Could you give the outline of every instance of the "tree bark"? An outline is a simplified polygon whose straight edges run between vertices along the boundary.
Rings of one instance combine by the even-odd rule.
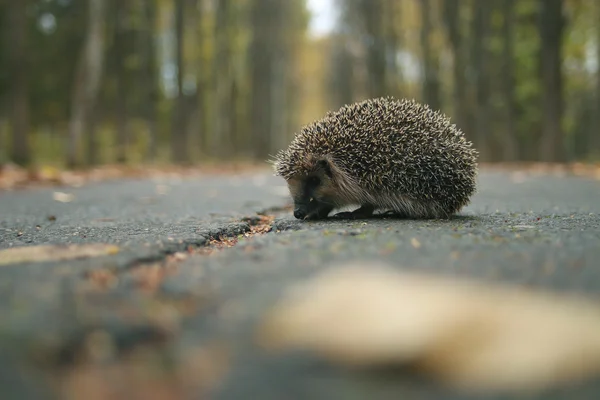
[[[173,120],[172,125],[173,128],[171,133],[172,145],[172,162],[184,164],[189,163],[188,136],[186,126],[186,106],[185,95],[183,91],[184,69],[184,24],[185,6],[186,0],[175,0],[175,24],[176,46],[177,82],[177,97],[174,109],[172,115]]]
[[[271,143],[272,149],[277,149],[285,147],[287,139],[286,130],[286,123],[288,116],[289,109],[287,105],[287,96],[286,94],[288,85],[286,59],[286,48],[280,41],[275,48],[275,54],[272,61],[272,68],[270,98],[270,102],[273,108],[270,121]],[[281,12],[276,24],[281,24],[277,29],[282,36],[288,34],[283,21],[287,14],[285,12]]]
[[[562,0],[539,0],[540,14],[539,28],[541,40],[540,59],[541,74],[543,119],[542,124],[542,139],[540,149],[540,160],[548,162],[561,162],[566,161],[564,145],[564,139],[562,126],[563,108],[562,50],[563,33],[564,29],[563,6]]]
[[[600,160],[600,26],[596,25],[596,32],[597,36],[596,43],[597,47],[596,48],[597,65],[596,76],[596,98],[595,121],[595,129],[590,134],[590,149],[592,157],[594,157],[598,160]],[[596,9],[596,21],[600,21],[600,2],[596,1],[595,3]]]
[[[101,124],[103,117],[102,113],[97,110],[95,112],[90,114],[88,126],[87,141],[86,140],[87,146],[86,154],[87,156],[86,163],[89,167],[97,165],[100,162],[99,149],[97,130],[98,125],[102,125]]]
[[[463,24],[460,17],[460,8],[462,3],[457,0],[444,0],[444,8],[445,24],[453,54],[453,111],[457,126],[464,131],[470,136],[470,128],[468,123],[466,95],[466,81],[465,77],[466,63],[466,57],[463,36],[459,28]]]
[[[332,108],[336,109],[344,105],[352,102],[354,98],[354,91],[353,66],[355,61],[348,47],[347,39],[342,34],[340,37],[336,38],[331,51],[331,69],[329,73],[330,77],[330,89],[328,92]]]
[[[441,106],[440,91],[440,84],[437,63],[437,57],[434,56],[431,47],[431,42],[430,37],[432,28],[431,13],[431,0],[421,0],[421,15],[422,21],[420,38],[421,42],[424,78],[422,90],[423,92],[422,96],[425,103],[435,110],[440,110]]]
[[[67,150],[67,165],[72,168],[80,165],[78,154],[79,146],[83,133],[89,127],[89,117],[95,103],[97,96],[103,69],[105,9],[105,0],[89,0],[88,7],[88,14],[89,22],[87,36],[85,40],[76,72],[71,103],[71,116],[69,124],[69,138]]]
[[[216,20],[214,33],[215,37],[215,49],[216,53],[214,65],[215,86],[214,88],[216,108],[215,127],[212,143],[213,147],[212,150],[218,157],[226,157],[231,155],[233,144],[232,120],[235,109],[232,96],[233,75],[232,72],[232,39],[230,34],[231,8],[230,0],[219,0],[216,12]]]
[[[385,36],[382,29],[383,15],[383,0],[362,0],[363,12],[368,42],[367,43],[367,69],[369,77],[369,85],[368,92],[370,97],[377,97],[386,95],[386,55]]]
[[[28,0],[20,0],[18,1],[11,1],[9,7],[9,18],[8,33],[10,36],[10,51],[11,95],[11,114],[12,144],[10,158],[14,163],[22,166],[26,166],[31,162],[30,147],[28,142],[30,125],[29,120],[28,75],[27,22],[27,17],[26,12],[28,4]]]
[[[503,42],[503,84],[505,107],[505,132],[501,135],[504,152],[503,157],[504,161],[516,161],[519,157],[519,152],[517,136],[516,123],[517,114],[514,88],[515,90],[514,61],[514,33],[515,15],[514,0],[501,0],[504,19],[502,28]]]
[[[254,157],[258,159],[264,159],[269,156],[272,144],[270,140],[272,136],[271,129],[271,81],[273,58],[273,43],[275,39],[272,28],[273,20],[279,16],[277,10],[282,2],[275,0],[253,0],[251,6],[251,13],[252,39],[249,54],[251,58],[250,63],[251,85],[252,85],[250,102],[251,118],[251,136],[253,141]]]
[[[384,17],[383,15],[385,30],[386,54],[396,54],[399,48],[403,47],[400,38],[401,26],[399,25],[398,10],[402,8],[402,3],[395,0],[385,0]],[[403,81],[402,71],[399,67],[396,59],[393,56],[393,61],[387,65],[386,88],[389,94],[393,96],[400,97],[402,96],[401,89],[401,85]]]
[[[114,22],[115,26],[114,43],[114,55],[116,86],[116,95],[114,103],[114,117],[116,140],[116,162],[123,164],[127,162],[127,157],[129,141],[129,134],[127,124],[127,95],[126,82],[127,78],[124,63],[127,55],[125,42],[127,39],[127,35],[125,31],[128,9],[128,4],[122,0],[114,0]]]
[[[146,67],[144,68],[145,80],[145,86],[147,91],[147,95],[145,107],[146,121],[148,128],[148,143],[145,156],[147,161],[154,162],[157,156],[158,138],[158,127],[157,118],[159,90],[158,86],[157,47],[155,41],[155,26],[157,15],[156,4],[156,0],[141,0],[143,5],[146,30],[144,44],[144,50],[146,61]]]
[[[490,118],[489,97],[490,97],[488,64],[489,54],[488,47],[491,7],[489,2],[474,0],[473,5],[473,17],[471,29],[472,41],[472,69],[474,77],[473,81],[475,86],[475,98],[472,106],[474,121],[475,144],[479,150],[481,160],[489,160],[495,156],[491,154],[490,147]]]

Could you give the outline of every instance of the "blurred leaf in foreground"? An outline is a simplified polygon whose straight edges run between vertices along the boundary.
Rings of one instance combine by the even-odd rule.
[[[258,342],[269,350],[303,349],[312,351],[334,362],[355,367],[387,366],[391,363],[408,367],[461,389],[480,391],[520,391],[541,390],[560,384],[586,378],[600,373],[600,305],[586,299],[497,285],[493,285],[418,274],[401,273],[381,265],[365,264],[332,268],[307,283],[291,289],[287,296],[268,312],[258,330]]]
[[[69,260],[81,258],[95,257],[115,254],[119,252],[119,247],[114,245],[102,244],[91,244],[87,245],[46,245],[18,247],[0,250],[0,266],[28,262],[35,262],[56,261]]]

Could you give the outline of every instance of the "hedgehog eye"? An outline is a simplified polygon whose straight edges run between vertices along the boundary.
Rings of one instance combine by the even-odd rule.
[[[326,174],[331,177],[331,168],[329,163],[326,159],[322,159],[318,161],[318,167],[324,171],[325,173]]]
[[[328,163],[327,160],[323,159],[322,159],[320,160],[319,160],[317,164],[319,167],[324,169],[328,167]]]

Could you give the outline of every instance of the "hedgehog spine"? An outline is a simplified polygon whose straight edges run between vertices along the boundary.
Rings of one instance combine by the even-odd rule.
[[[367,100],[343,106],[339,110],[328,112],[323,118],[305,126],[294,138],[287,149],[278,152],[273,163],[275,174],[286,180],[295,204],[295,216],[301,218],[323,218],[333,209],[350,205],[359,205],[358,213],[342,213],[337,216],[368,216],[376,209],[388,210],[411,218],[447,218],[469,203],[469,199],[476,192],[477,153],[458,128],[443,114],[413,100],[398,100],[388,97]]]

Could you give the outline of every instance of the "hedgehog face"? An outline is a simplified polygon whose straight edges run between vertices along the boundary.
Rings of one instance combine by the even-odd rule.
[[[331,166],[326,159],[320,159],[312,164],[304,173],[295,175],[287,181],[290,192],[294,202],[294,216],[298,219],[313,219],[326,218],[329,213],[334,207],[334,203],[330,195],[333,184],[333,178]]]

